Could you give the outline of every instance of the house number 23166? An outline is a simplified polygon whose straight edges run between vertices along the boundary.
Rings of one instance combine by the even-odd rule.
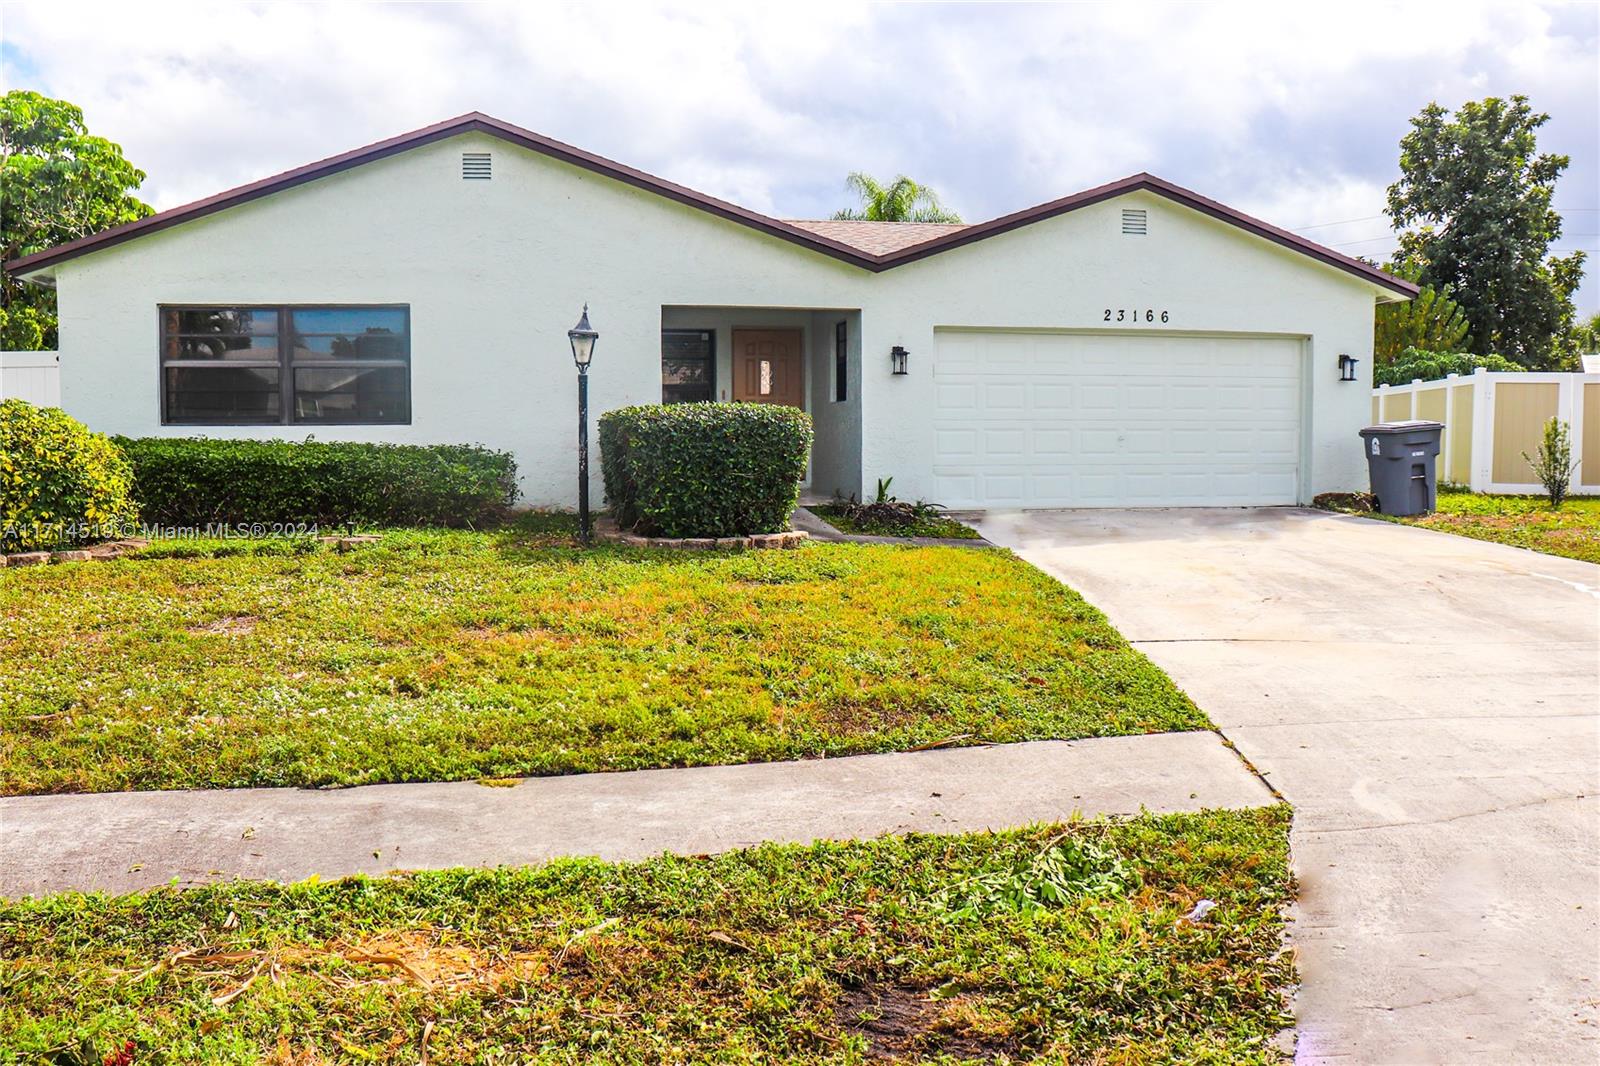
[[[1151,323],[1158,322],[1165,323],[1169,322],[1169,314],[1168,310],[1144,309],[1118,309],[1106,308],[1103,312],[1103,321],[1108,322]]]

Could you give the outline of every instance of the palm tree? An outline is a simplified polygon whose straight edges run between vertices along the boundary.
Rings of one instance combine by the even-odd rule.
[[[902,174],[885,186],[866,173],[857,171],[848,175],[845,186],[858,195],[862,203],[861,209],[845,209],[834,213],[833,219],[910,222],[961,223],[959,215],[944,208],[933,190]]]

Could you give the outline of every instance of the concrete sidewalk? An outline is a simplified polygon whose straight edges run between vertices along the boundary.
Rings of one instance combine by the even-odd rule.
[[[128,892],[177,880],[186,885],[238,877],[292,880],[404,869],[523,864],[574,854],[628,861],[662,853],[708,853],[769,841],[858,838],[905,831],[964,832],[1065,819],[1074,812],[1093,815],[1251,807],[1275,802],[1270,792],[1216,734],[1192,732],[744,765],[534,778],[506,788],[464,783],[379,785],[337,790],[272,789],[59,795],[0,799],[0,897],[74,889]]]

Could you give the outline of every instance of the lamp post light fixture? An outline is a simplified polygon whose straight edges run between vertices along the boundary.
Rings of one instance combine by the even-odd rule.
[[[898,376],[907,375],[908,351],[900,345],[896,345],[891,348],[891,356],[892,374]]]
[[[579,464],[579,504],[580,540],[586,545],[592,542],[592,528],[589,503],[588,442],[588,371],[598,334],[590,325],[585,302],[580,320],[568,333],[574,360],[578,373],[578,397],[579,411],[578,434]]]
[[[1338,358],[1338,363],[1340,371],[1340,381],[1351,382],[1356,381],[1356,366],[1359,360],[1347,354],[1341,353]]]

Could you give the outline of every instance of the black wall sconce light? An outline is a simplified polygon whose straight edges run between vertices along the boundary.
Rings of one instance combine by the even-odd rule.
[[[1359,360],[1347,354],[1339,354],[1338,361],[1341,381],[1352,382],[1356,380],[1356,367]]]
[[[897,375],[907,375],[908,352],[903,346],[896,345],[891,348],[891,354],[892,374]]]

